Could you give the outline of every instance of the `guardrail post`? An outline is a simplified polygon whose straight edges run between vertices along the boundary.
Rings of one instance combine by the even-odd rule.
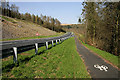
[[[60,38],[59,40],[59,45],[60,43]]]
[[[35,43],[35,54],[39,53],[38,52],[38,43]]]
[[[48,48],[48,42],[46,42],[46,51]]]
[[[61,41],[62,43],[64,40],[64,38],[62,38]]]
[[[52,48],[54,46],[53,41],[52,39]]]
[[[56,46],[57,44],[57,39],[56,41]]]
[[[13,57],[14,63],[18,62],[17,61],[17,47],[13,47],[14,52]]]

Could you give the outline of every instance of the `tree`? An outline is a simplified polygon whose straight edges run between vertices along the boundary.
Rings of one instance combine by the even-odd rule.
[[[25,18],[24,14],[21,14],[21,19],[24,20],[25,20]]]
[[[10,9],[9,2],[7,2],[7,12],[6,13],[8,17],[10,14],[10,10],[9,12]]]
[[[84,15],[84,19],[86,24],[86,28],[87,28],[86,34],[88,38],[86,41],[88,40],[88,42],[93,43],[91,44],[95,45],[95,39],[96,35],[95,37],[96,33],[96,16],[97,18],[96,14],[97,16],[96,9],[96,3],[92,2],[88,3],[90,2],[85,2],[83,3],[84,7],[82,15],[83,14]]]
[[[36,15],[32,14],[32,22],[35,23],[35,16]]]
[[[82,22],[80,17],[78,20],[79,24],[80,23]]]
[[[56,18],[55,20],[55,29],[58,33],[60,30],[60,23]]]
[[[55,21],[55,19],[53,18],[51,18],[51,26],[53,31],[54,31]]]
[[[108,45],[107,50],[111,53],[117,55],[119,54],[118,51],[119,53],[118,48],[118,37],[119,39],[118,34],[118,30],[119,20],[120,12],[118,6],[120,6],[120,3],[110,2],[105,2],[104,5],[105,6],[104,10],[104,14],[105,18],[104,16],[104,22],[108,23],[103,25],[107,28],[108,32],[107,31],[108,36],[106,37],[107,39],[106,43],[107,41],[108,43]]]
[[[42,19],[40,17],[38,18],[39,20],[39,25],[42,25],[43,23]]]
[[[39,19],[37,14],[35,21],[35,23],[39,24]]]
[[[14,4],[12,4],[11,7],[11,17],[16,18],[19,13],[18,9],[20,8],[18,7]]]
[[[2,8],[5,9],[7,8],[7,5],[6,0],[3,0],[1,3]]]
[[[118,2],[102,2],[104,3],[98,2],[83,2],[83,4],[84,8],[82,13],[84,20],[85,25],[86,23],[86,38],[88,39],[86,39],[89,44],[92,44],[97,47],[101,49],[116,55],[120,55],[119,54],[120,47],[118,46],[119,42],[119,33],[120,35],[119,30],[120,32],[119,28],[120,16],[119,18],[120,14],[120,7],[119,9],[120,3]]]

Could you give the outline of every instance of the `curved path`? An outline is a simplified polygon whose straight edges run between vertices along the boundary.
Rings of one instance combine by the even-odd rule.
[[[119,80],[118,75],[118,70],[109,64],[105,62],[103,62],[105,61],[93,53],[91,52],[83,46],[79,40],[75,37],[75,40],[77,48],[78,53],[79,53],[84,61],[88,71],[93,79],[97,80],[97,79],[101,80],[101,78],[107,80]]]

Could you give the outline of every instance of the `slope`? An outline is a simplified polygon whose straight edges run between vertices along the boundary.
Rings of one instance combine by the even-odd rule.
[[[28,37],[32,37],[36,36],[37,31],[39,34],[39,36],[46,36],[59,34],[54,31],[52,31],[39,25],[35,24],[34,23],[22,20],[20,20],[4,16],[2,16],[2,39],[10,39],[17,38]]]

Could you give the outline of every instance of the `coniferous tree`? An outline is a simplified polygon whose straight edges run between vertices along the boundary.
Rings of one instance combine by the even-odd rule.
[[[120,35],[119,30],[120,32],[119,28],[120,16],[119,18],[120,14],[120,10],[119,5],[120,7],[120,2],[103,2],[105,3],[97,2],[84,2],[83,4],[84,8],[82,14],[84,17],[84,21],[86,25],[86,39],[87,37],[86,41],[90,44],[92,44],[97,47],[101,49],[109,52],[116,55],[119,55],[120,50],[119,41],[119,33]]]
[[[35,16],[36,15],[32,14],[32,22],[35,23]]]

